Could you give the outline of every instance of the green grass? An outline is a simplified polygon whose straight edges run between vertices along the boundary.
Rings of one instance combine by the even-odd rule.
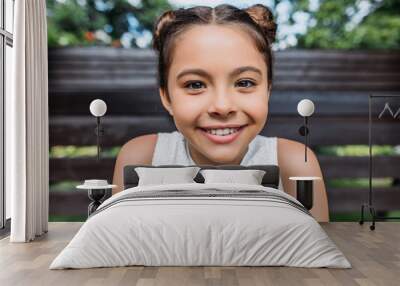
[[[331,146],[320,146],[315,148],[316,154],[320,155],[343,156],[369,156],[369,145],[333,145]],[[389,145],[372,145],[372,155],[400,155],[400,150],[398,147]]]
[[[369,178],[356,178],[352,179],[333,179],[325,180],[326,185],[327,189],[334,188],[369,188]],[[380,188],[389,187],[391,186],[393,182],[393,178],[373,178],[372,182],[372,186],[375,187]]]
[[[369,188],[369,178],[355,178],[353,179],[333,179],[327,180],[325,181],[327,189],[334,188]],[[81,184],[83,182],[77,181],[62,181],[50,185],[50,191],[56,191],[58,192],[75,190],[76,186]],[[374,178],[372,181],[372,186],[376,188],[381,188],[390,187],[393,182],[393,178]]]
[[[369,156],[369,145],[333,145],[331,146],[321,146],[314,149],[317,155],[344,156]],[[50,158],[66,158],[95,157],[97,154],[97,148],[94,144],[93,146],[53,146],[50,150]],[[369,178],[355,178],[353,179],[338,179],[326,180],[326,186],[328,189],[333,188],[369,188]],[[382,145],[373,145],[372,150],[373,155],[391,156],[400,155],[400,146]],[[349,213],[337,213],[330,214],[331,221],[358,221],[360,218],[360,213],[359,210]],[[83,182],[73,181],[63,181],[50,185],[50,191],[68,191],[75,190],[76,186]],[[85,221],[87,216],[50,216],[50,221]],[[374,178],[372,182],[373,187],[387,187],[391,186],[393,182],[393,178]],[[115,158],[118,154],[121,147],[103,148],[101,153],[103,157]],[[400,211],[398,212],[390,212],[389,216],[400,216]],[[369,220],[368,216],[366,219]]]
[[[87,218],[87,216],[85,215],[50,215],[49,218],[49,222],[85,222]]]
[[[316,147],[314,151],[319,155],[346,156],[369,156],[369,145],[332,145],[330,146],[322,146]],[[97,149],[96,145],[84,146],[77,146],[70,145],[66,146],[54,146],[50,148],[50,158],[66,158],[89,157],[93,157],[97,155]],[[400,146],[382,145],[372,145],[372,155],[400,155]],[[106,148],[102,148],[101,152],[102,156],[107,157],[116,157],[122,147],[118,146],[116,147]]]
[[[361,209],[357,211],[356,212],[340,213],[331,213],[330,216],[330,221],[333,222],[347,222],[345,221],[354,222],[358,222],[360,219],[360,214]],[[400,211],[390,211],[385,214],[386,217],[400,217]],[[367,212],[364,212],[364,221],[368,222],[372,221],[372,217],[370,215],[367,210]],[[387,221],[400,221],[400,220],[391,219],[389,220],[384,220]],[[361,208],[361,204],[360,207]]]
[[[93,157],[97,156],[97,146],[76,146],[71,145],[67,146],[54,146],[50,148],[50,152],[49,154],[50,158],[70,158],[89,157]],[[121,148],[122,147],[113,147],[109,148],[101,148],[101,156],[106,157],[115,158],[118,154]]]
[[[83,182],[77,181],[62,181],[52,184],[50,184],[49,189],[50,192],[64,192],[74,190],[76,190],[76,186],[80,185]]]
[[[358,222],[360,219],[360,211],[356,211],[358,212],[342,213],[331,213],[330,216],[330,221],[333,222]],[[86,215],[50,215],[49,217],[49,221],[52,222],[84,222],[86,221],[87,217]],[[387,216],[392,216],[393,217],[397,216],[400,217],[400,211],[392,211],[394,212],[389,212],[388,211]],[[370,217],[369,213],[365,213],[365,221],[371,221],[371,217]],[[392,221],[396,221],[394,220],[389,220]]]
[[[360,211],[356,212],[346,213],[330,213],[330,221],[332,222],[351,221],[359,221],[360,219]],[[369,216],[364,219],[369,220]]]

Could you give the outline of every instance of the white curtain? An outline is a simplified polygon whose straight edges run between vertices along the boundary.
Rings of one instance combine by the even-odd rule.
[[[17,0],[15,4],[14,33],[14,47],[13,91],[10,97],[6,99],[6,164],[8,171],[6,177],[6,185],[11,191],[11,227],[10,242],[28,242],[48,231],[48,200],[49,194],[48,181],[48,80],[46,4],[44,0]]]

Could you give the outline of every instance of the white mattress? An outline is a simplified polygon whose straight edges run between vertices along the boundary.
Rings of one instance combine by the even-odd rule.
[[[157,266],[269,266],[351,268],[350,263],[313,217],[293,205],[274,199],[269,199],[246,197],[197,197],[193,196],[128,199],[130,195],[137,195],[137,192],[179,190],[196,191],[206,193],[210,191],[234,191],[260,190],[300,205],[297,200],[277,189],[253,185],[225,184],[208,184],[191,183],[185,184],[142,186],[128,189],[113,196],[104,202],[95,214],[88,218],[74,237],[50,265],[50,269],[106,267],[136,265]]]

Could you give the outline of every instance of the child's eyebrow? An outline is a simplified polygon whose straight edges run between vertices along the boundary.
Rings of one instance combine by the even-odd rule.
[[[188,74],[195,74],[211,79],[211,75],[206,72],[205,70],[201,69],[187,69],[185,70],[184,70],[177,75],[177,80],[178,80],[182,77]],[[231,72],[229,73],[230,77],[233,77],[242,73],[246,71],[252,71],[260,74],[261,76],[262,74],[261,70],[253,66],[243,66],[237,68]]]

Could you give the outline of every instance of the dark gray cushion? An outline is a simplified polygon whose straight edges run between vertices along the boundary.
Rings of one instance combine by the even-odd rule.
[[[196,166],[202,169],[225,169],[230,170],[251,169],[255,169],[267,171],[262,180],[262,185],[268,187],[278,188],[279,182],[279,167],[276,165],[252,165],[248,166],[234,165],[220,165],[216,166],[210,165],[189,165],[192,166]],[[156,166],[150,165],[128,165],[124,167],[124,189],[135,187],[138,185],[139,178],[138,175],[134,169],[137,167],[166,168],[167,167],[189,167],[184,165],[160,165]],[[198,171],[198,175],[193,180],[199,183],[204,183],[204,179],[202,175]]]

